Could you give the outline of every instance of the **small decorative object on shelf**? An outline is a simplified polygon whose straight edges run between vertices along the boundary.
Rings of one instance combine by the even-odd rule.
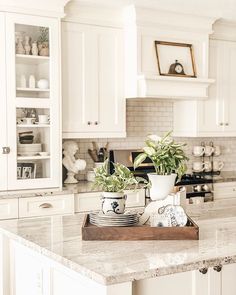
[[[76,142],[72,141],[65,141],[63,144],[63,153],[64,157],[62,161],[62,162],[64,166],[67,170],[67,177],[65,181],[64,182],[65,184],[69,184],[78,183],[78,181],[75,177],[76,174],[78,174],[78,172],[83,170],[86,168],[86,164],[85,160],[80,159],[76,159],[75,156],[78,151],[78,146]]]
[[[39,28],[40,34],[40,38],[39,36],[38,43],[39,55],[42,56],[49,56],[49,29],[46,27],[41,27]]]
[[[31,74],[29,77],[29,87],[30,89],[34,89],[36,85],[36,83],[35,76]]]
[[[25,53],[26,55],[30,55],[31,53],[30,36],[29,38],[29,36],[25,36],[25,40],[24,45]]]
[[[169,69],[168,74],[177,75],[186,75],[184,71],[183,65],[182,64],[177,61],[179,60],[175,60],[175,63],[171,64]]]
[[[39,81],[38,79],[37,86],[39,89],[48,89],[49,87],[49,83],[47,79],[40,79]]]
[[[22,88],[26,88],[27,86],[26,81],[26,77],[23,73],[20,78],[20,87]]]
[[[147,187],[148,183],[145,179],[138,177],[134,177],[133,173],[125,166],[118,163],[114,163],[114,172],[111,176],[108,171],[108,160],[106,160],[102,166],[95,169],[95,179],[93,187],[96,188],[102,189],[103,193],[102,204],[102,210],[103,214],[123,214],[125,209],[125,205],[126,197],[124,190],[128,189],[133,187],[135,189],[139,187],[141,181],[143,187]]]
[[[155,47],[159,74],[165,76],[187,77],[196,78],[196,69],[195,64],[192,44],[180,43],[164,41],[155,41]],[[175,60],[175,63],[170,64],[171,60]],[[185,71],[184,69],[185,66]]]
[[[37,56],[38,56],[38,51],[39,53],[37,41],[34,41],[32,44],[32,50],[31,48],[32,55]]]
[[[163,138],[155,135],[150,135],[146,141],[147,146],[143,148],[143,153],[141,153],[135,158],[134,163],[134,167],[135,169],[141,165],[148,157],[152,162],[157,173],[148,173],[149,180],[151,181],[150,198],[153,200],[161,200],[166,198],[168,194],[172,192],[177,176],[179,180],[186,170],[186,163],[188,159],[183,149],[186,144],[184,143],[177,143],[170,137],[172,132],[172,131],[166,134]]]
[[[25,54],[25,50],[23,44],[23,38],[21,37],[17,37],[16,44],[16,54]]]
[[[34,163],[17,163],[17,179],[32,179],[36,177],[36,164]]]

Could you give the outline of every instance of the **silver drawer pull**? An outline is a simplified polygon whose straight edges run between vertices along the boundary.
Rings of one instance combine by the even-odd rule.
[[[39,206],[39,207],[43,209],[52,208],[53,207],[52,204],[48,203],[44,203]]]

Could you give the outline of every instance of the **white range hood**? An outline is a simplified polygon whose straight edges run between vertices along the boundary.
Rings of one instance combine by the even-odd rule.
[[[125,64],[126,98],[136,98],[140,97],[144,98],[193,99],[206,99],[208,96],[208,88],[210,84],[214,83],[214,79],[209,79],[208,74],[208,60],[209,36],[212,32],[212,26],[216,19],[211,17],[206,17],[189,15],[163,11],[152,10],[141,8],[137,8],[133,6],[129,6],[124,9],[125,52]],[[159,75],[157,64],[157,60],[154,43],[155,40],[193,44],[195,62],[197,75],[197,78],[166,76]]]

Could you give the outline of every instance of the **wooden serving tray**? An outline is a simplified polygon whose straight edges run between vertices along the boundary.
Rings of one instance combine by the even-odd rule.
[[[121,241],[130,240],[191,240],[199,240],[199,228],[195,222],[188,216],[188,221],[186,227],[151,227],[148,225],[139,226],[123,227],[100,227],[90,224],[89,220],[89,216],[90,215],[86,214],[82,228],[82,239],[86,241],[99,240],[123,240]]]

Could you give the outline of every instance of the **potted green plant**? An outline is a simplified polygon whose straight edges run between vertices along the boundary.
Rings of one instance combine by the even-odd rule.
[[[45,27],[39,27],[39,31],[40,35],[38,41],[38,52],[40,56],[49,56],[49,28]]]
[[[150,194],[150,198],[153,200],[160,200],[166,198],[173,189],[175,182],[177,176],[179,180],[185,172],[187,167],[186,164],[188,158],[185,154],[183,147],[187,144],[183,143],[176,143],[171,137],[172,132],[168,132],[164,137],[160,137],[155,135],[150,135],[146,141],[146,147],[143,148],[143,153],[141,153],[135,158],[134,165],[135,169],[143,163],[147,157],[152,161],[155,169],[155,173],[149,173],[148,176],[151,183]]]
[[[93,187],[101,189],[103,191],[102,206],[102,210],[104,214],[123,214],[125,209],[125,205],[126,197],[124,191],[131,188],[136,189],[141,186],[140,185],[141,180],[143,183],[142,187],[146,187],[148,182],[139,177],[135,177],[133,173],[125,166],[121,164],[117,163],[113,163],[114,167],[114,173],[109,175],[108,168],[108,160],[106,160],[102,166],[95,169],[95,179]]]

